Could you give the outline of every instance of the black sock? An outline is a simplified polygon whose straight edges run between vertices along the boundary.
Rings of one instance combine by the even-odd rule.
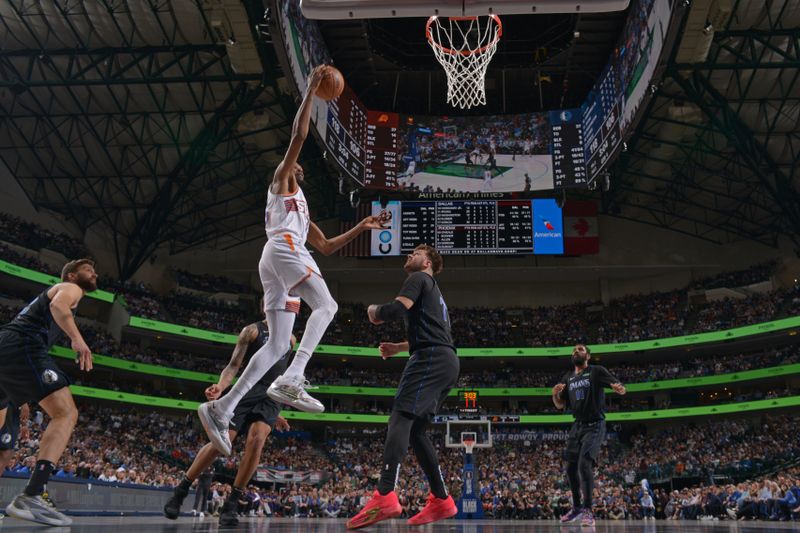
[[[48,480],[55,466],[52,462],[45,460],[37,460],[34,470],[24,491],[25,494],[29,496],[34,496],[42,494],[44,487]]]
[[[188,477],[184,476],[184,477],[179,483],[178,487],[181,491],[186,492],[190,490],[192,483],[193,485],[193,480],[188,479]]]

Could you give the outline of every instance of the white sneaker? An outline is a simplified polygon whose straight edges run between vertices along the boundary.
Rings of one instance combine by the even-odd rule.
[[[34,496],[29,496],[23,493],[15,497],[5,510],[8,515],[15,518],[31,521],[52,526],[70,526],[73,520],[60,512],[59,512],[51,500],[40,495]]]
[[[314,413],[320,413],[324,412],[324,405],[319,401],[308,394],[305,389],[312,388],[304,376],[290,376],[282,375],[275,379],[268,389],[267,393],[269,397],[278,402],[292,406],[302,411]]]
[[[205,517],[204,511],[203,513],[202,510],[199,514],[199,516],[201,519]]]
[[[203,403],[198,407],[198,414],[202,424],[214,448],[224,455],[227,456],[231,454],[232,447],[229,435],[229,420],[216,406],[216,402],[212,401]]]

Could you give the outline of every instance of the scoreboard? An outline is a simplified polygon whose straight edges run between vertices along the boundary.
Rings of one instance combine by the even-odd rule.
[[[352,178],[371,188],[394,188],[397,184],[397,172],[399,160],[398,149],[398,137],[399,115],[395,113],[368,110],[351,90],[346,83],[342,94],[337,98],[329,102],[325,143],[330,153],[342,169]]]
[[[582,126],[586,164],[587,179],[592,180],[602,169],[610,159],[622,139],[620,119],[620,111],[622,103],[622,92],[619,86],[619,81],[614,68],[609,67],[605,70],[582,106]]]
[[[479,412],[479,407],[478,402],[479,392],[476,390],[458,390],[459,408],[459,414],[474,414]]]
[[[391,201],[383,208],[379,202],[373,202],[372,211],[374,215],[386,210],[391,216],[390,226],[383,230],[372,230],[371,256],[399,255],[409,253],[420,244],[433,245],[442,255],[563,254],[563,223],[561,210],[552,199],[518,200],[415,201]]]
[[[550,112],[550,117],[552,136],[553,175],[554,189],[571,188],[581,188],[587,186],[587,175],[583,139],[582,109],[578,108]]]

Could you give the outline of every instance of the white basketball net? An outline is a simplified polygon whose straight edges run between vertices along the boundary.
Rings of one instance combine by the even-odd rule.
[[[426,35],[437,59],[446,72],[448,87],[447,101],[450,105],[463,109],[468,109],[474,106],[486,104],[485,87],[485,78],[488,65],[497,49],[497,45],[502,34],[502,24],[497,14],[479,17],[430,17],[426,26]]]

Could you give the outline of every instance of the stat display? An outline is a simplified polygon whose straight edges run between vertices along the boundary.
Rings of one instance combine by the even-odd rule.
[[[352,178],[371,188],[395,188],[397,184],[398,152],[398,134],[399,116],[395,113],[368,111],[346,83],[345,88],[339,97],[329,102],[325,140],[329,153],[346,173]]]
[[[622,139],[620,125],[620,110],[622,96],[617,75],[617,71],[613,68],[607,68],[582,107],[582,121],[583,143],[586,165],[586,176],[588,180],[592,180],[608,162]]]
[[[459,402],[459,413],[464,414],[473,414],[479,412],[478,400],[479,396],[479,392],[475,390],[462,390],[458,392]]]
[[[542,253],[553,254],[563,254],[563,233],[561,212],[552,200],[465,200],[461,201],[391,201],[383,208],[379,202],[373,202],[372,211],[374,215],[386,210],[392,214],[392,224],[388,229],[372,231],[372,255],[379,256],[407,254],[420,244],[431,244],[443,255],[474,255],[489,254],[494,255]]]
[[[550,112],[550,118],[552,134],[553,174],[555,189],[570,188],[583,188],[587,186],[587,174],[583,141],[583,134],[582,113],[581,108]]]

